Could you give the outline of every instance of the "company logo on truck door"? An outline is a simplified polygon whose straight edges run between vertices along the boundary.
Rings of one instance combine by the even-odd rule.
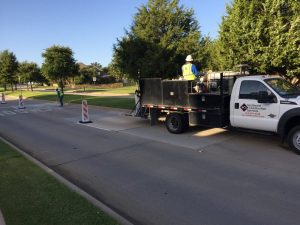
[[[245,104],[245,103],[240,107],[242,111],[243,111],[242,116],[261,117],[265,117],[260,113],[263,111],[268,110],[260,104]]]
[[[246,111],[248,108],[246,104],[243,104],[240,108],[244,111]]]

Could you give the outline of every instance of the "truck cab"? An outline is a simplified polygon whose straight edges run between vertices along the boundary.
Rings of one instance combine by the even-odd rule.
[[[232,90],[230,104],[230,120],[231,126],[236,127],[250,129],[273,132],[278,134],[283,138],[287,138],[289,144],[296,152],[300,152],[300,133],[299,129],[300,121],[300,89],[278,76],[262,76],[251,76],[241,77],[236,80]]]

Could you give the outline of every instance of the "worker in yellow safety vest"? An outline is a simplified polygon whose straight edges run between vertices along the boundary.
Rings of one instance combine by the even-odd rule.
[[[191,55],[188,55],[185,60],[186,60],[186,62],[182,67],[182,74],[184,79],[187,80],[195,80],[197,78],[198,74],[199,74],[197,69],[195,65],[193,64],[192,63],[193,59]]]

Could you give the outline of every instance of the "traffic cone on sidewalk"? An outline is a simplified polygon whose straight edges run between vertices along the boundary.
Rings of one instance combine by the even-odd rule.
[[[25,109],[24,100],[22,94],[20,94],[19,97],[19,104],[18,108],[21,109]]]
[[[1,104],[7,104],[7,102],[5,100],[5,95],[6,94],[2,93],[2,97]]]
[[[78,122],[83,123],[92,123],[92,121],[90,121],[89,116],[88,107],[87,100],[82,100],[82,120]]]

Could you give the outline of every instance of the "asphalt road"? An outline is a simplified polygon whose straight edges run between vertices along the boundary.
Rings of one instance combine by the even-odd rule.
[[[300,225],[300,157],[282,146],[277,136],[270,136],[217,129],[206,130],[193,128],[187,134],[177,135],[168,133],[163,125],[150,127],[147,121],[138,118],[126,117],[125,112],[90,106],[90,116],[94,123],[83,125],[77,123],[81,118],[81,110],[79,105],[66,105],[63,109],[55,103],[39,101],[25,101],[26,109],[22,111],[17,109],[16,101],[9,101],[7,105],[0,105],[0,135],[9,140],[22,149],[121,214],[137,225]]]

